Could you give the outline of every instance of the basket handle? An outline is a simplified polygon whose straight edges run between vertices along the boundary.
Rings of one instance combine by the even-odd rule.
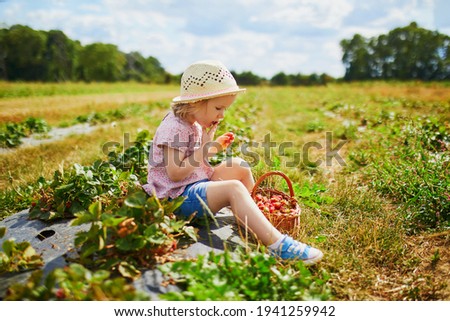
[[[289,179],[287,175],[280,171],[271,171],[269,172],[268,172],[259,177],[257,181],[256,181],[251,194],[252,198],[254,198],[257,189],[263,180],[269,176],[276,175],[283,177],[285,180],[287,182],[290,193],[291,198],[293,198],[295,194],[294,193],[294,192],[291,180]]]

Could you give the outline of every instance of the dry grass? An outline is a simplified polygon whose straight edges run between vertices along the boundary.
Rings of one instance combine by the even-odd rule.
[[[74,120],[77,116],[84,115],[94,112],[99,112],[117,109],[123,105],[127,104],[146,103],[170,98],[176,95],[176,91],[171,87],[163,87],[161,92],[135,93],[113,93],[75,96],[34,97],[7,99],[0,100],[0,122],[4,122],[11,121],[16,122],[21,121],[28,117],[35,117],[44,118],[50,125],[55,126],[63,122],[69,122]]]

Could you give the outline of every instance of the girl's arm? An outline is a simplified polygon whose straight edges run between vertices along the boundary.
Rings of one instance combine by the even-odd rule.
[[[171,180],[175,182],[180,181],[184,179],[190,175],[194,170],[196,168],[200,167],[202,162],[204,162],[205,155],[204,148],[200,148],[194,151],[189,157],[185,157],[185,154],[179,150],[170,147],[164,146],[164,151],[165,159],[167,160],[166,165],[166,169],[168,176]]]
[[[219,143],[212,141],[218,124],[216,124],[209,129],[203,128],[202,135],[201,147],[197,149],[187,158],[184,153],[177,149],[166,146],[164,146],[164,156],[166,163],[165,165],[168,176],[171,180],[176,182],[184,179],[190,175],[194,170],[195,168],[199,168],[203,162],[207,162],[207,159],[217,153],[222,149]]]

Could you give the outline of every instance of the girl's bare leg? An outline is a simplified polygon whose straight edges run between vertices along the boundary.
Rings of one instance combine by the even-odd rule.
[[[215,167],[213,176],[211,178],[212,181],[223,181],[235,179],[240,181],[246,188],[249,193],[252,191],[254,184],[254,180],[251,172],[250,167],[243,159],[236,157],[228,159]]]
[[[249,228],[261,241],[266,247],[271,245],[279,247],[275,255],[285,259],[301,259],[305,264],[309,265],[317,263],[324,256],[321,251],[289,238],[284,239],[285,245],[288,249],[283,248],[281,244],[275,245],[274,243],[281,240],[283,235],[269,222],[252,199],[250,193],[253,188],[254,184],[253,178],[251,174],[250,167],[245,165],[241,159],[232,159],[234,160],[222,164],[217,167],[210,183],[207,188],[207,198],[210,209],[215,212],[226,206],[231,205],[231,208],[239,223]]]
[[[226,206],[231,205],[231,208],[239,223],[249,228],[259,239],[263,244],[267,246],[272,244],[281,238],[282,234],[268,221],[252,199],[247,188],[244,183],[235,179],[230,180],[218,181],[209,182],[207,190],[207,198],[208,204],[212,212],[214,213]]]

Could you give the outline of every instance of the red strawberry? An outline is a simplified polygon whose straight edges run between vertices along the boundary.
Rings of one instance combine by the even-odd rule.
[[[272,203],[272,204],[276,210],[279,210],[280,209],[282,205],[281,202],[276,201]]]
[[[55,295],[58,299],[62,300],[66,298],[66,297],[65,293],[63,289],[59,288],[55,293]]]
[[[170,250],[171,252],[177,249],[177,241],[175,240],[173,240]]]
[[[235,137],[233,133],[231,132],[226,132],[228,133],[223,134],[228,137],[231,142],[234,141]]]

